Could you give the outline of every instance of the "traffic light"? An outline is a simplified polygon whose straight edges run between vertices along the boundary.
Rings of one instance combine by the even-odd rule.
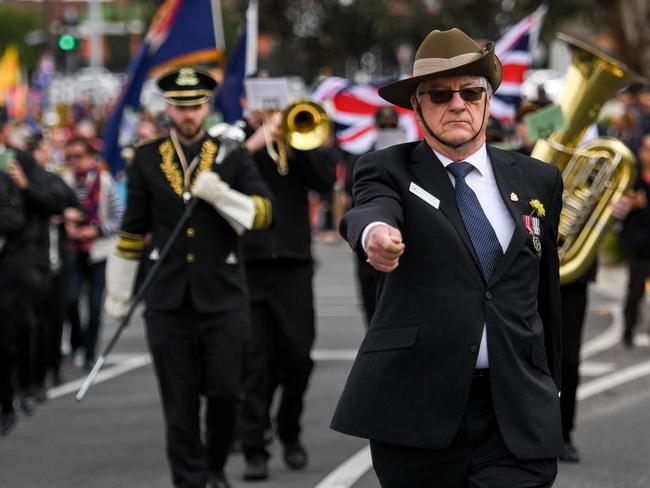
[[[61,50],[65,52],[73,51],[77,49],[79,45],[79,41],[78,38],[71,34],[62,34],[58,40],[58,45]]]

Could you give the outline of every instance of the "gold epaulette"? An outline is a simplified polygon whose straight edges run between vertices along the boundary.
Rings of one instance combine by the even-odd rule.
[[[138,259],[142,256],[145,242],[145,235],[128,233],[129,232],[121,231],[118,237],[115,250],[115,254],[126,259]]]
[[[134,149],[137,149],[143,146],[157,141],[163,138],[162,136],[156,136],[149,138],[136,142],[133,146]]]
[[[272,219],[272,207],[271,202],[268,198],[257,195],[251,195],[255,206],[255,217],[253,225],[253,230],[262,230],[267,229],[270,227]]]

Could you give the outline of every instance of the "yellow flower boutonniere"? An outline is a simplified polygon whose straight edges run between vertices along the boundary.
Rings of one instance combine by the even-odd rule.
[[[540,201],[536,199],[532,199],[529,203],[532,209],[531,216],[533,216],[544,217],[546,213],[543,205]]]

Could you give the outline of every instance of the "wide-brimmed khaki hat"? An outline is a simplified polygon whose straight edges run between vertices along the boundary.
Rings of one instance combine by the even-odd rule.
[[[456,28],[446,31],[435,30],[428,34],[421,44],[416,54],[411,78],[404,79],[384,86],[379,89],[379,95],[384,99],[400,107],[411,109],[410,98],[414,93],[418,84],[426,79],[458,75],[483,76],[488,80],[495,91],[502,81],[502,69],[501,64],[494,52],[494,42],[489,42],[484,49],[463,32]]]

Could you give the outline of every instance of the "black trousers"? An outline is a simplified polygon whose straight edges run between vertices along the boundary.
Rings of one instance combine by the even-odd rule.
[[[634,331],[637,324],[639,313],[639,305],[645,293],[645,282],[650,276],[650,257],[632,256],[628,260],[628,277],[629,277],[624,309],[625,327],[624,334],[631,338],[633,337]]]
[[[562,392],[560,400],[563,436],[565,442],[571,443],[571,433],[574,429],[576,412],[576,394],[579,382],[579,372],[581,345],[588,297],[588,282],[577,281],[560,287],[562,304],[561,310],[562,316],[562,347],[561,368]]]
[[[516,458],[507,450],[498,428],[493,407],[488,376],[475,376],[464,417],[457,437],[449,447],[441,450],[433,450],[403,446],[370,440],[370,446],[374,469],[382,488],[540,488],[552,486],[557,473],[557,459],[521,460]]]
[[[256,454],[269,455],[265,448],[265,431],[269,428],[270,409],[274,393],[279,385],[281,391],[278,410],[275,418],[278,436],[283,443],[290,444],[298,440],[301,430],[300,421],[304,406],[304,399],[313,365],[310,355],[315,336],[315,326],[312,284],[313,271],[312,262],[291,262],[247,265],[247,272],[252,299],[251,308],[252,335],[246,349],[246,361],[244,383],[244,400],[240,417],[239,432],[245,455],[250,456]]]
[[[233,437],[242,370],[244,342],[249,332],[249,321],[247,311],[239,311],[220,314],[200,314],[195,311],[188,296],[180,310],[170,312],[150,311],[145,313],[147,337],[153,360],[162,399],[166,427],[167,453],[170,464],[174,486],[181,488],[204,488],[211,473],[223,470]],[[200,414],[202,397],[205,398],[205,421],[202,429]]]

